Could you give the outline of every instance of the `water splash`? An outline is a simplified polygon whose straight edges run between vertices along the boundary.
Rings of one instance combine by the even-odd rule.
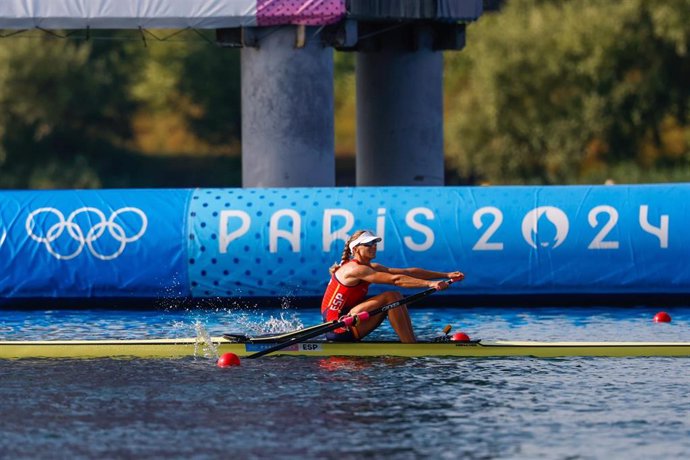
[[[162,295],[156,302],[156,305],[166,311],[176,310],[180,305],[180,301],[184,296],[184,285],[180,278],[180,274],[176,272],[173,276],[168,285],[163,288]]]
[[[281,333],[290,331],[304,327],[299,317],[298,311],[293,308],[289,299],[283,297],[279,312],[268,311],[256,304],[234,302],[229,306],[215,309],[211,312],[205,308],[206,314],[211,313],[215,323],[214,327],[222,327],[222,333],[239,333],[253,335]]]
[[[258,333],[265,334],[277,334],[291,331],[305,327],[295,312],[280,312],[278,318],[271,316],[266,320],[259,324],[259,329]]]
[[[194,324],[196,335],[194,354],[194,356],[201,356],[218,359],[219,357],[218,346],[213,341],[209,333],[201,322],[198,319]]]

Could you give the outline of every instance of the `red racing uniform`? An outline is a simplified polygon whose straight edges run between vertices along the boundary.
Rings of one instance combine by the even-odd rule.
[[[351,286],[343,285],[336,277],[334,272],[330,280],[322,300],[321,311],[324,322],[329,322],[338,319],[344,315],[348,314],[351,309],[362,302],[366,297],[370,283],[361,280],[357,285]],[[359,338],[352,331],[345,328],[339,328],[332,331],[336,336],[343,334],[352,335],[351,339],[358,340]],[[359,263],[355,260],[351,260],[345,263]],[[347,339],[343,335],[342,339]]]

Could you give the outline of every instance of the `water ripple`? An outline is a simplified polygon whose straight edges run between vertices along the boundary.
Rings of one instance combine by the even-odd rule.
[[[464,359],[442,358],[302,358],[270,357],[244,362],[239,368],[218,369],[212,356],[176,360],[44,360],[0,361],[0,450],[6,458],[127,458],[138,457],[339,458],[453,459],[614,458],[685,458],[690,449],[690,397],[687,390],[690,358],[571,358],[549,359],[519,358]],[[5,339],[34,339],[195,336],[197,327],[213,335],[229,331],[262,332],[269,322],[275,330],[320,322],[316,311],[244,310],[119,312],[115,311],[62,311],[2,312],[0,335]],[[419,309],[413,310],[418,335],[436,336],[446,322],[485,339],[594,340],[690,340],[688,309],[674,309],[672,324],[653,324],[653,312],[643,308],[627,311],[577,310],[570,315],[548,309],[523,312],[496,309]],[[377,333],[377,338],[394,337],[388,326]]]

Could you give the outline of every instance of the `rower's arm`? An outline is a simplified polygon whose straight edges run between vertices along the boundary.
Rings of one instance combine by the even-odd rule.
[[[448,285],[443,281],[434,281],[407,275],[403,273],[392,273],[389,269],[381,270],[366,266],[360,266],[351,272],[351,276],[375,284],[385,284],[392,285],[403,288],[428,288],[445,289]],[[443,273],[440,277],[446,276]],[[377,264],[378,267],[384,267]]]
[[[457,271],[449,272],[443,272],[433,271],[415,267],[407,268],[391,268],[378,264],[372,264],[372,268],[377,271],[397,275],[404,275],[419,279],[428,280],[444,278],[450,278],[455,279],[460,278],[461,280],[464,276],[461,272]]]

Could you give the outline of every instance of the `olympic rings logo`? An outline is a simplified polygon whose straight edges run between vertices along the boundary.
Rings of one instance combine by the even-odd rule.
[[[45,245],[48,252],[59,260],[69,260],[78,256],[86,246],[93,256],[101,260],[113,260],[122,254],[127,243],[135,242],[145,233],[148,223],[146,214],[142,210],[132,207],[124,207],[114,211],[108,219],[101,210],[91,207],[83,207],[74,211],[65,219],[63,214],[57,209],[50,207],[44,207],[35,210],[28,215],[26,222],[26,229],[29,236],[34,240]],[[138,232],[131,236],[127,236],[126,229],[115,220],[123,213],[135,213],[141,220],[141,227]],[[94,247],[94,243],[104,235],[106,230],[118,244],[114,251],[104,254]],[[76,243],[76,249],[66,254],[62,254],[56,250],[53,243],[62,236],[65,231]],[[45,233],[36,232],[36,216],[46,213],[54,215],[58,221],[49,227]],[[81,214],[97,216],[98,220],[86,233],[74,220]]]

